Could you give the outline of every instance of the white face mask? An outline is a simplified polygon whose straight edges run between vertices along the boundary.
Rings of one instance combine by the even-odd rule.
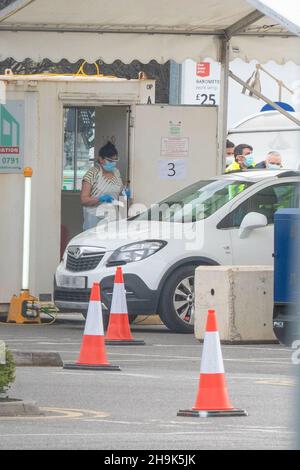
[[[234,156],[226,156],[226,166],[227,166],[231,165],[234,161]]]

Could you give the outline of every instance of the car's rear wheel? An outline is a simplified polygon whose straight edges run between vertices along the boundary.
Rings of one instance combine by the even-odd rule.
[[[163,288],[160,299],[159,315],[163,323],[172,331],[179,333],[193,333],[194,329],[194,291],[195,265],[187,265],[179,268],[168,278]]]

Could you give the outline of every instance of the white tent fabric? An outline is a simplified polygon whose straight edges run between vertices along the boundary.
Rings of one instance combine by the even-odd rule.
[[[269,60],[273,60],[279,64],[284,64],[290,61],[300,65],[300,38],[268,37],[251,37],[237,36],[232,38],[231,43],[231,60],[235,58],[240,58],[246,62],[256,59],[261,64],[267,63]]]
[[[19,61],[29,57],[37,61],[47,57],[55,62],[64,58],[74,62],[80,59],[86,59],[89,63],[99,59],[109,63],[119,59],[128,64],[135,59],[145,63],[153,59],[163,63],[170,59],[181,62],[188,58],[200,60],[208,57],[215,60],[220,60],[220,42],[218,38],[223,36],[227,29],[256,10],[245,0],[175,0],[92,0],[16,0],[12,5],[0,11],[0,61],[10,56]],[[272,59],[280,63],[291,60],[300,65],[299,37],[294,36],[280,25],[276,25],[273,20],[262,18],[254,24],[243,29],[231,41],[231,59],[239,57],[247,61],[256,59],[262,62]]]
[[[206,57],[217,59],[219,54],[219,42],[214,36],[183,36],[127,34],[63,33],[29,32],[0,32],[0,61],[8,57],[12,57],[19,62],[29,57],[38,62],[47,57],[55,63],[65,58],[71,62],[75,62],[82,58],[91,63],[99,59],[107,63],[111,63],[118,59],[125,63],[130,63],[136,59],[143,63],[147,63],[153,59],[160,63],[164,63],[170,59],[180,63],[189,57],[199,61]]]

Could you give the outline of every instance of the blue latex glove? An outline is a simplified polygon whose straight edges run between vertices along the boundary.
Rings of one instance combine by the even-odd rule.
[[[114,198],[112,195],[108,194],[105,194],[103,195],[102,195],[98,197],[98,201],[102,203],[113,203],[111,202],[115,199]]]
[[[129,199],[131,196],[131,192],[130,188],[127,187],[123,189],[122,194],[122,195],[127,197]]]

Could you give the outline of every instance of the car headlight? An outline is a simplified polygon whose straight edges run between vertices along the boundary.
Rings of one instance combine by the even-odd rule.
[[[113,253],[108,260],[107,265],[109,266],[113,265],[122,264],[139,261],[144,259],[152,255],[164,247],[167,243],[166,241],[158,240],[148,240],[146,241],[133,243],[121,247],[115,251]]]

